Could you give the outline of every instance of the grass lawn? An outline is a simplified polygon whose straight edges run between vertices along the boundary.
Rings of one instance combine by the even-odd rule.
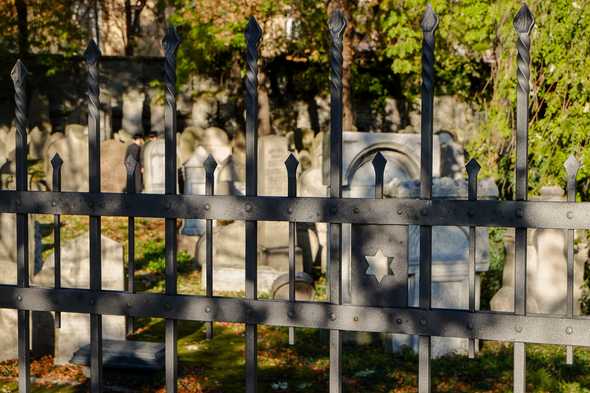
[[[244,325],[216,322],[214,339],[205,340],[205,328],[201,322],[179,321],[179,392],[235,393],[244,391],[245,348]],[[259,326],[259,392],[328,392],[329,365],[327,332],[310,329],[296,329],[296,346],[288,346],[288,328]],[[346,343],[343,350],[344,392],[393,392],[404,393],[417,391],[417,357],[409,351],[399,354],[386,353],[380,344],[358,346]],[[433,387],[435,392],[510,392],[512,384],[512,345],[485,341],[477,358],[472,360],[460,355],[434,360],[433,365]],[[590,392],[590,350],[576,349],[575,365],[565,366],[565,349],[560,346],[527,346],[527,375],[530,392]],[[163,220],[136,219],[136,282],[140,291],[163,291],[164,274]],[[32,362],[33,392],[53,392],[74,393],[88,391],[88,380],[79,366],[54,366],[51,357],[46,357]],[[138,374],[105,370],[105,392],[164,392],[164,372]],[[187,254],[179,252],[179,293],[203,294],[200,288],[200,272],[195,270]],[[136,320],[137,329],[129,339],[163,343],[164,325],[163,319],[147,318]],[[18,392],[16,381],[18,371],[16,361],[0,362],[0,392]],[[126,250],[126,218],[103,218],[102,230],[104,234],[122,243]],[[67,240],[86,232],[88,221],[87,217],[63,217],[62,239]],[[44,256],[52,252],[52,233],[44,231]],[[316,293],[317,298],[325,298],[325,287],[322,279]],[[51,216],[37,216],[38,220],[47,224],[53,221]],[[243,296],[242,292],[218,295]]]

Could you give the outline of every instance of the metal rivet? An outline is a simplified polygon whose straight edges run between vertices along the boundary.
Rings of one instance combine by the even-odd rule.
[[[474,215],[474,211],[470,209],[467,214],[468,214],[469,217],[473,217]]]
[[[288,214],[292,214],[293,212],[293,208],[291,207],[290,206],[287,210]]]
[[[401,320],[403,319],[400,318],[396,319],[396,323],[399,325],[401,325],[403,321]]]
[[[167,202],[165,208],[166,206],[166,210],[170,210],[172,206],[171,202]]]
[[[19,206],[21,205],[21,200],[20,199],[16,199],[16,205]]]
[[[473,330],[473,325],[472,323],[469,323],[468,322],[467,327],[469,330]]]
[[[210,313],[211,311],[211,307],[207,306],[206,305],[205,310],[206,313]]]
[[[252,209],[252,205],[248,203],[245,206],[245,210],[246,212],[250,212]]]
[[[170,304],[165,304],[166,311],[167,310],[171,310],[172,308]]]
[[[88,207],[91,208],[93,208],[94,207],[94,203],[91,201],[88,202]]]
[[[520,209],[517,209],[516,214],[517,217],[522,218],[524,215],[523,209],[522,208],[518,208]]]
[[[569,219],[573,219],[574,215],[572,211],[568,211],[567,214],[567,218]]]
[[[208,211],[210,210],[210,205],[208,204],[207,203],[204,207],[205,210]]]
[[[522,332],[523,329],[522,326],[517,325],[515,328],[515,331],[519,333]]]
[[[289,318],[293,318],[294,317],[294,313],[291,311],[290,310],[287,314],[287,315]]]
[[[422,208],[424,209],[421,209],[420,213],[422,216],[426,216],[427,214],[428,213],[426,208]]]
[[[330,213],[332,214],[336,214],[337,212],[337,208],[336,206],[332,206],[330,209]]]
[[[55,207],[57,205],[56,201],[53,201],[52,200],[51,205]]]
[[[131,302],[127,302],[127,307],[130,307],[128,308],[132,307],[132,303]]]
[[[573,328],[571,327],[567,327],[566,329],[566,333],[567,335],[571,335],[573,332]]]
[[[335,313],[330,313],[329,315],[329,319],[332,321],[335,321],[336,320],[336,316]]]
[[[358,316],[354,316],[353,319],[356,323],[357,322],[359,321],[359,317]]]
[[[402,215],[403,212],[402,209],[398,209],[397,212],[398,215]]]
[[[89,301],[90,305],[94,305],[95,303],[95,299],[90,299],[90,303]]]
[[[426,324],[426,320],[424,319],[422,319],[419,321],[420,325],[425,326]]]
[[[22,296],[18,295],[17,298],[18,301],[22,301]]]
[[[357,214],[359,213],[359,208],[358,207],[354,207],[353,210],[354,213]]]

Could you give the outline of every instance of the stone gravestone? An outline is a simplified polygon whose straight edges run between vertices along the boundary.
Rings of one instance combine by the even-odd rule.
[[[85,233],[74,239],[63,243],[61,250],[61,283],[63,288],[89,288],[90,257],[89,252],[89,234]],[[62,313],[61,320],[61,327],[55,330],[55,363],[62,364],[70,362],[73,355],[79,348],[90,341],[90,319],[88,314]],[[123,245],[105,236],[101,236],[101,255],[102,289],[124,291],[124,278]],[[102,317],[103,329],[103,338],[115,340],[125,340],[125,317],[106,315]],[[53,288],[54,282],[54,258],[52,254],[45,262],[40,272],[31,279],[32,286]]]
[[[469,299],[468,264],[469,251],[469,227],[437,226],[432,229],[432,306],[436,308],[453,309],[468,309]],[[419,269],[420,239],[419,226],[409,225],[408,233],[408,306],[419,307],[419,287],[420,273]],[[475,294],[476,308],[479,309],[480,287],[480,273],[489,270],[489,251],[488,229],[480,226],[476,232],[476,290]],[[455,180],[448,178],[435,178],[433,184],[433,196],[438,199],[467,199],[467,182],[463,180]],[[432,337],[432,357],[439,357],[455,353],[466,354],[468,349],[468,339],[441,337]],[[389,197],[414,199],[419,197],[420,181],[404,181],[389,188]],[[484,179],[478,183],[478,199],[496,199],[498,195],[497,185],[490,179]],[[393,350],[398,351],[405,345],[417,350],[419,337],[393,334],[390,342]]]
[[[533,313],[556,314],[562,315],[566,313],[567,268],[567,237],[566,230],[546,228],[528,229],[527,264],[527,311]],[[513,230],[511,235],[505,237],[506,256],[503,272],[502,288],[495,294],[490,303],[492,311],[505,312],[514,312],[514,234]],[[577,232],[578,241],[575,248],[574,261],[574,314],[581,315],[581,301],[584,282],[584,268],[588,253],[588,247],[582,236]],[[565,199],[563,190],[559,187],[543,187],[540,192],[540,197],[534,199],[550,201],[561,201]]]
[[[129,143],[121,142],[120,140],[110,139],[101,143],[101,192],[114,192],[118,193],[123,192],[126,188],[127,175],[124,163],[126,150]]]
[[[144,169],[143,179],[144,181],[144,193],[165,194],[165,143],[164,139],[156,139],[156,140],[149,142],[144,145],[143,157],[143,161],[142,165]]]
[[[128,89],[123,95],[123,109],[122,128],[132,135],[140,134],[143,133],[142,119],[145,94],[135,89]]]
[[[72,124],[66,127],[65,137],[54,140],[47,148],[47,154],[45,157],[45,171],[47,179],[52,179],[53,169],[50,162],[51,158],[57,153],[60,155],[64,162],[61,169],[62,187],[62,191],[81,192],[87,192],[89,188],[88,183],[88,172],[89,168],[88,153],[88,129],[82,125]]]
[[[203,147],[199,146],[194,152],[191,158],[183,165],[183,172],[185,181],[184,194],[189,195],[205,195],[205,174],[204,163],[208,156],[207,152]],[[201,236],[205,231],[205,220],[199,219],[185,219],[181,231],[181,235],[194,236]]]

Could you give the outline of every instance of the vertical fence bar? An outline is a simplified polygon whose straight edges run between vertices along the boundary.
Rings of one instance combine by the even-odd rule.
[[[100,51],[95,42],[91,39],[84,54],[88,69],[88,76],[87,80],[88,88],[88,122],[89,172],[89,193],[100,193],[100,119],[99,110],[100,104],[99,100],[98,61],[101,55]],[[91,392],[95,393],[102,392],[103,387],[102,376],[102,315],[91,312],[90,316],[91,366]],[[89,224],[90,234],[90,289],[97,294],[101,289],[101,216],[91,215]]]
[[[573,318],[574,314],[574,234],[575,234],[573,229],[567,229],[567,284],[566,307],[566,316],[569,318]],[[576,202],[576,177],[581,165],[575,158],[573,155],[570,155],[564,165],[567,175],[567,202]],[[566,346],[566,364],[573,365],[574,359],[574,346]]]
[[[429,3],[421,24],[423,32],[422,67],[422,102],[421,125],[421,187],[420,194],[422,200],[432,200],[433,138],[434,75],[434,52],[435,42],[434,35],[438,22],[438,17]],[[431,268],[432,246],[432,226],[420,226],[420,253],[419,306],[427,311],[431,306]],[[420,393],[427,393],[431,391],[431,336],[419,336],[419,364],[418,389]]]
[[[469,231],[469,269],[468,273],[469,289],[469,312],[476,312],[475,282],[476,280],[476,245],[477,235],[475,226],[470,226]],[[477,201],[477,178],[481,167],[475,159],[471,159],[466,166],[466,168],[468,175],[468,200],[473,201]],[[471,359],[475,358],[476,350],[476,341],[474,338],[470,338],[468,343],[468,355]],[[470,210],[467,215],[473,215],[476,213]]]
[[[22,61],[18,60],[11,72],[15,93],[16,141],[16,191],[27,191],[27,163],[26,159],[27,145],[27,108],[26,81],[28,72]],[[30,392],[30,346],[29,342],[30,330],[30,324],[29,320],[30,310],[18,310],[18,338],[19,392]],[[21,288],[27,288],[29,284],[28,239],[28,214],[17,213],[16,217],[17,249],[17,285]]]
[[[213,220],[207,218],[206,223],[206,297],[213,297]],[[205,189],[206,195],[210,196],[214,195],[214,175],[217,163],[211,154],[210,154],[204,163],[206,178]],[[213,322],[211,321],[206,323],[206,335],[207,339],[213,339]]]
[[[180,40],[174,27],[170,26],[162,42],[165,53],[165,63],[164,67],[165,81],[165,97],[166,101],[165,114],[165,191],[166,195],[176,194],[177,173],[176,136],[176,54]],[[165,218],[165,231],[166,295],[175,295],[177,291],[177,264],[176,257],[177,251],[176,218]],[[166,319],[165,336],[165,358],[166,392],[171,393],[177,393],[177,321],[172,319]]]
[[[288,251],[289,263],[289,299],[290,305],[289,316],[292,317],[294,312],[293,307],[296,300],[295,275],[296,275],[296,250],[297,242],[296,238],[297,232],[297,226],[295,222],[289,222],[289,247]],[[285,163],[288,176],[288,197],[297,197],[297,182],[296,173],[299,163],[293,154],[290,154]],[[295,331],[294,327],[289,327],[289,345],[295,345]]]
[[[527,200],[528,195],[528,135],[530,79],[530,32],[534,24],[534,18],[525,3],[513,20],[514,27],[518,34],[517,45],[518,56],[517,61],[517,77],[518,81],[517,92],[516,135],[516,187],[515,192],[516,200],[523,201]],[[515,278],[514,311],[516,315],[526,315],[526,291],[527,285],[526,281],[527,267],[527,228],[515,228]],[[522,393],[526,392],[526,359],[525,344],[521,342],[514,342],[514,393]]]
[[[247,65],[247,70],[245,82],[246,88],[245,100],[246,104],[246,196],[257,196],[257,185],[258,137],[257,133],[258,121],[258,100],[257,96],[258,74],[258,48],[262,33],[261,29],[254,17],[250,17],[245,34],[247,45],[246,61]],[[257,299],[257,221],[245,221],[246,242],[245,249],[245,263],[246,267],[245,278],[245,290],[247,299]],[[246,323],[246,393],[255,393],[257,389],[257,325]],[[252,209],[248,204],[245,209]]]
[[[331,90],[330,115],[330,198],[342,198],[342,137],[343,115],[343,84],[342,80],[343,58],[343,36],[347,23],[342,12],[338,10],[330,15],[329,27],[331,38],[330,60],[331,68],[330,82]],[[341,268],[342,252],[341,248],[342,240],[342,224],[329,224],[328,229],[329,247],[328,252],[329,268],[329,289],[330,303],[338,305],[342,304],[342,279]],[[329,379],[330,393],[340,393],[342,389],[342,332],[338,330],[330,330],[330,375]],[[336,315],[329,315],[330,319],[334,319]]]
[[[54,287],[57,289],[61,288],[61,230],[60,215],[55,213],[54,218],[53,233],[54,231]],[[52,188],[53,192],[61,192],[61,169],[63,161],[58,153],[55,154],[51,161],[52,169]],[[61,313],[57,310],[55,313],[55,328],[61,328]]]
[[[130,293],[135,293],[135,283],[134,279],[135,273],[135,218],[130,216],[128,218],[128,252],[127,291]],[[138,163],[132,155],[126,157],[125,163],[127,178],[127,185],[126,189],[128,194],[134,194],[136,191],[136,172],[138,165]],[[126,316],[126,335],[129,336],[134,332],[134,318],[131,316]]]

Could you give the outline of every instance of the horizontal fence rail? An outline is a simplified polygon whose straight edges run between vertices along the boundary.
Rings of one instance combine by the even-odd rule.
[[[85,54],[88,70],[89,152],[90,192],[60,192],[60,169],[63,162],[57,154],[53,159],[53,192],[27,191],[26,68],[19,59],[12,73],[15,90],[16,142],[16,190],[0,190],[0,213],[17,214],[17,285],[0,285],[0,307],[18,310],[19,392],[30,392],[29,315],[31,311],[54,311],[57,329],[63,312],[90,314],[91,345],[90,386],[92,393],[103,391],[102,362],[102,315],[127,316],[126,332],[133,333],[135,317],[156,317],[165,318],[165,391],[176,392],[178,375],[177,345],[179,320],[205,321],[207,338],[213,338],[213,322],[245,323],[245,391],[251,393],[258,391],[258,324],[289,327],[289,344],[296,345],[294,326],[330,330],[329,393],[342,392],[342,332],[347,331],[384,332],[419,336],[418,392],[431,392],[431,337],[469,338],[469,358],[477,357],[477,340],[494,340],[514,343],[514,392],[526,391],[526,343],[566,345],[567,363],[573,363],[574,346],[590,346],[590,318],[574,314],[574,229],[590,229],[590,202],[575,202],[576,176],[581,165],[572,155],[564,165],[568,175],[567,202],[528,201],[528,110],[530,90],[530,33],[535,20],[525,4],[513,20],[517,36],[516,181],[516,201],[478,200],[476,179],[481,166],[473,159],[467,164],[468,190],[467,200],[433,199],[433,132],[435,77],[435,41],[439,18],[429,5],[421,24],[423,34],[420,199],[385,199],[383,182],[386,159],[379,152],[372,161],[375,174],[375,198],[342,198],[343,37],[348,24],[340,10],[332,13],[327,29],[330,36],[330,156],[329,197],[297,197],[297,159],[292,155],[287,159],[288,193],[284,197],[257,196],[258,135],[258,60],[262,31],[254,18],[249,19],[246,31],[246,70],[244,82],[246,113],[246,196],[214,196],[214,175],[217,164],[211,155],[206,159],[206,195],[178,195],[176,187],[176,53],[181,41],[173,27],[169,28],[162,42],[165,54],[165,195],[141,194],[135,191],[137,161],[126,161],[127,193],[104,193],[100,192],[99,49],[92,40]],[[342,224],[420,226],[419,307],[407,307],[407,295],[402,304],[390,303],[381,306],[344,304],[342,270]],[[532,314],[526,311],[527,228],[551,228],[567,230],[567,306],[564,315]],[[476,305],[476,227],[515,227],[514,313],[478,311]],[[465,310],[432,308],[432,226],[460,226],[469,227],[468,285],[469,307]],[[328,223],[328,274],[329,302],[298,302],[295,294],[297,223]],[[283,302],[257,299],[257,221],[283,221],[289,223],[289,298]],[[213,220],[245,221],[245,298],[213,297]],[[134,282],[135,217],[165,218],[165,294],[137,293]],[[206,219],[206,296],[182,295],[177,294],[177,219]],[[90,216],[90,284],[88,289],[62,288],[60,277],[60,220],[67,215]],[[105,216],[128,216],[128,283],[125,291],[110,291],[101,289],[101,220]],[[55,288],[29,287],[27,226],[30,214],[54,215]]]

